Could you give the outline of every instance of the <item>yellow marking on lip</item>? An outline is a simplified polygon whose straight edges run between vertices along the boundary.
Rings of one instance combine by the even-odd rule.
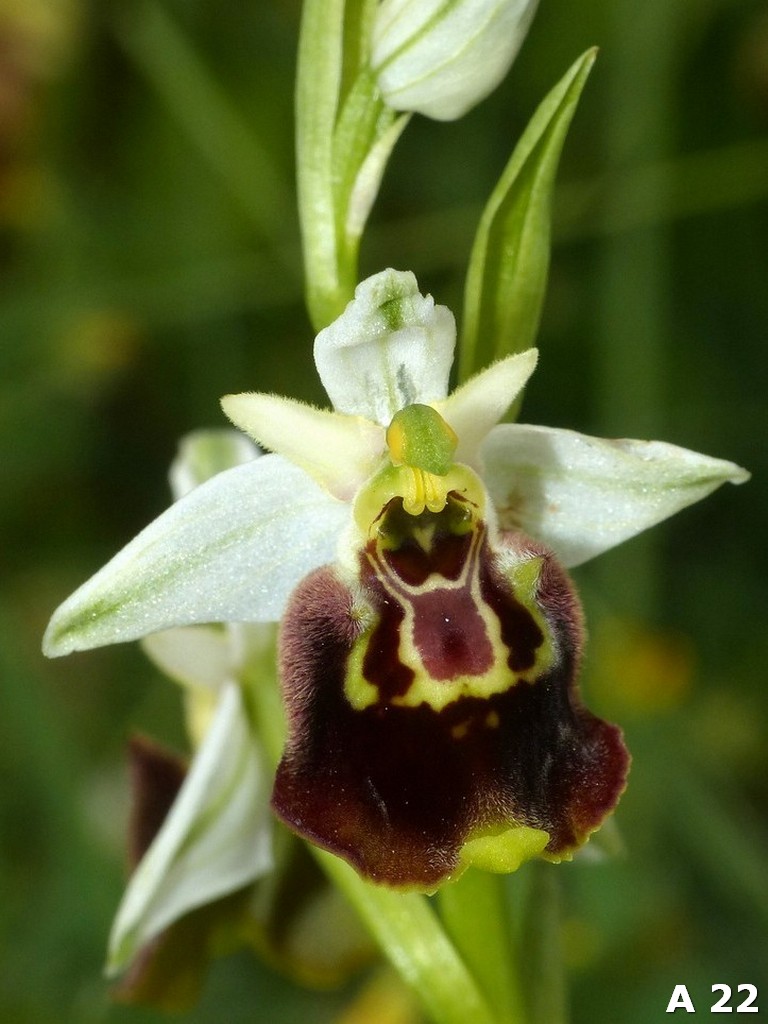
[[[461,675],[449,680],[434,679],[425,667],[414,639],[416,613],[411,598],[425,590],[396,581],[378,559],[371,559],[377,577],[388,594],[403,608],[405,615],[399,631],[398,661],[413,671],[414,676],[407,691],[392,698],[391,704],[403,707],[417,707],[424,703],[437,712],[464,697],[487,698],[506,691],[518,684],[530,684],[552,665],[554,654],[551,632],[543,616],[529,595],[534,592],[542,564],[542,559],[530,559],[517,568],[523,585],[518,589],[518,574],[506,574],[513,584],[515,596],[533,617],[542,634],[543,640],[537,651],[534,664],[525,672],[513,672],[508,665],[509,649],[502,639],[501,624],[496,614],[482,598],[480,582],[478,550],[482,542],[481,531],[476,531],[471,551],[458,579],[453,581],[440,580],[439,589],[452,590],[469,586],[473,601],[481,618],[494,655],[493,663],[485,672],[475,675]]]
[[[365,677],[363,671],[363,665],[368,646],[370,632],[355,642],[348,656],[345,670],[344,691],[346,699],[355,711],[363,711],[379,702],[379,691],[377,686],[369,682]]]
[[[502,628],[498,616],[482,597],[479,568],[479,549],[483,541],[483,531],[476,528],[471,550],[458,579],[411,586],[395,579],[379,553],[367,553],[370,564],[388,597],[402,609],[404,614],[397,636],[397,661],[414,675],[406,691],[392,696],[387,701],[393,706],[415,708],[425,704],[436,712],[463,698],[469,697],[486,699],[521,684],[532,685],[554,662],[556,654],[551,631],[534,597],[543,562],[540,557],[529,559],[508,570],[504,575],[511,585],[513,594],[531,616],[541,632],[543,639],[536,652],[534,664],[524,671],[513,672],[508,663],[510,650],[502,638]],[[426,667],[415,640],[416,619],[415,600],[428,589],[457,590],[468,587],[493,651],[493,662],[483,673],[458,675],[450,679],[434,679]],[[366,679],[363,672],[364,660],[374,625],[355,643],[347,661],[345,695],[354,709],[361,710],[379,703],[382,699],[377,686]],[[498,713],[491,709],[483,721],[489,730],[500,726]],[[463,734],[460,729],[452,734],[460,740]]]
[[[558,654],[556,640],[536,596],[545,558],[538,556],[520,558],[499,550],[496,563],[502,588],[529,614],[543,637],[528,668],[515,671],[509,667],[511,650],[503,638],[499,613],[484,599],[481,583],[480,560],[487,533],[483,519],[486,493],[470,468],[454,463],[445,479],[437,478],[442,490],[449,487],[445,509],[413,516],[405,506],[406,479],[424,486],[421,495],[426,501],[426,482],[431,474],[405,466],[385,466],[356,498],[355,518],[368,540],[364,555],[386,597],[385,604],[396,604],[402,612],[398,628],[386,642],[397,645],[395,664],[411,676],[406,690],[384,696],[376,683],[369,680],[363,672],[367,652],[380,618],[376,612],[355,641],[347,658],[344,689],[349,704],[358,711],[379,704],[413,708],[425,705],[437,712],[465,697],[485,699],[521,684],[532,685],[555,664]],[[479,620],[473,628],[483,629],[492,657],[482,665],[447,678],[434,678],[417,644],[418,600],[429,592],[445,591],[446,608],[460,609],[470,601]],[[408,538],[429,555],[439,528],[458,537],[471,534],[470,548],[457,579],[449,579],[432,572],[421,585],[410,585],[400,578],[389,563],[390,552],[396,552]],[[491,711],[483,723],[489,730],[499,727],[498,715]],[[451,629],[461,629],[461,619],[445,621]],[[454,600],[451,591],[465,590]],[[393,499],[400,497],[399,511]]]

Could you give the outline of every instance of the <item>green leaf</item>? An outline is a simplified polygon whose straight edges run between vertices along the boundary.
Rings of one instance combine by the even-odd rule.
[[[351,300],[358,278],[358,255],[360,239],[375,199],[392,150],[409,120],[409,115],[398,116],[385,106],[369,69],[364,68],[348,91],[338,116],[333,140],[332,163],[333,195],[336,215],[337,267],[339,294],[345,303]]]
[[[359,168],[347,200],[344,223],[345,256],[346,264],[354,273],[349,273],[350,281],[357,281],[357,254],[359,243],[371,209],[376,198],[387,163],[400,136],[410,120],[410,114],[405,114],[394,120],[390,120],[385,111],[379,122],[375,139]]]
[[[343,60],[341,94],[342,103],[346,102],[350,90],[362,72],[369,67],[372,31],[379,0],[345,0],[343,35]]]
[[[333,182],[338,206],[342,208],[346,205],[343,200],[350,192],[357,171],[378,134],[378,123],[383,114],[389,124],[394,118],[394,113],[385,110],[372,76],[368,70],[364,69],[349,90],[338,116],[333,142],[332,165]]]
[[[557,166],[566,133],[597,51],[593,48],[580,57],[539,106],[514,151],[484,210],[474,242],[466,279],[464,321],[459,353],[459,381],[463,381],[483,367],[500,358],[530,348],[537,332],[546,284],[549,260],[551,199]]]

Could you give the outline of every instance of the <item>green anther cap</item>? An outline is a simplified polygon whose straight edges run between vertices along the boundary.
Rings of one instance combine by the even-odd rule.
[[[446,475],[451,467],[458,442],[455,432],[436,410],[425,404],[412,404],[398,411],[393,418],[387,430],[386,438],[392,463],[397,466],[404,465],[440,476]]]

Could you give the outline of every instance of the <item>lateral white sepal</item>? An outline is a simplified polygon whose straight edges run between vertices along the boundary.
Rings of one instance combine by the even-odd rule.
[[[334,559],[336,542],[349,518],[348,506],[328,496],[305,472],[276,455],[267,455],[214,476],[168,508],[57,609],[45,633],[43,650],[49,657],[135,639],[158,630],[196,623],[278,621],[292,589],[310,570]]]
[[[567,567],[574,567],[617,545],[701,499],[727,481],[738,485],[749,479],[749,473],[736,464],[658,441],[604,440],[567,430],[535,426],[511,424],[494,427],[483,445],[484,478],[503,528],[518,528],[549,545]]]

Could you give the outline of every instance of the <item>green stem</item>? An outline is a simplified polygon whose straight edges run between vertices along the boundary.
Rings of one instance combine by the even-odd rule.
[[[315,328],[320,330],[341,314],[353,296],[358,277],[358,251],[361,236],[391,151],[408,120],[385,108],[367,63],[371,28],[377,0],[305,0],[299,47],[296,99],[297,125],[297,174],[308,309]]]
[[[324,851],[313,849],[315,855],[327,873],[350,901],[390,961],[406,983],[410,985],[435,1024],[500,1024],[500,1020],[491,1010],[459,953],[450,940],[426,898],[416,894],[403,894],[365,882],[344,861]]]
[[[496,1012],[500,1024],[526,1024],[527,1020],[522,990],[517,951],[511,932],[503,877],[469,868],[457,882],[444,886],[439,895],[441,914],[448,932],[488,1000]]]
[[[343,311],[344,303],[340,285],[333,180],[333,139],[342,83],[344,0],[304,0],[299,43],[296,91],[296,148],[299,213],[301,225],[308,310],[315,330],[320,330]]]
[[[526,868],[529,886],[524,916],[524,925],[520,941],[524,954],[528,1019],[536,1024],[567,1024],[569,1018],[566,977],[563,964],[560,931],[560,881],[556,867],[541,861],[532,861]]]

